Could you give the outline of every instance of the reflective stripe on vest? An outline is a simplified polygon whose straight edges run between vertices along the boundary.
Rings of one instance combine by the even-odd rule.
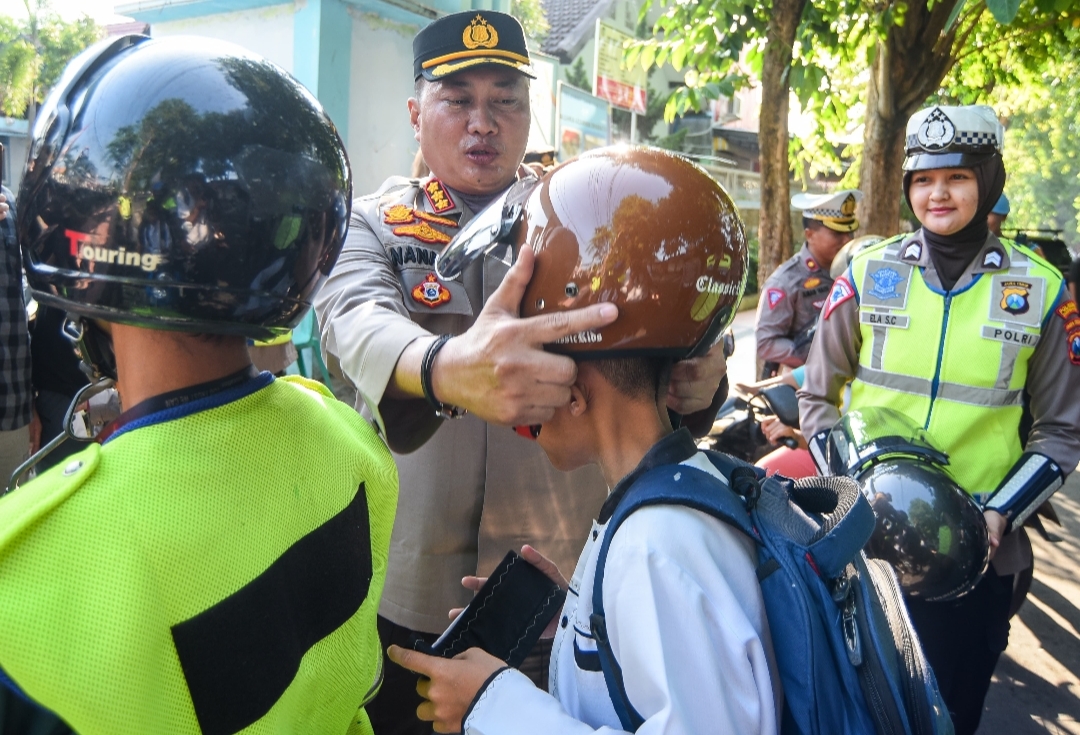
[[[963,488],[972,493],[992,491],[1022,453],[1018,431],[1029,360],[1041,336],[1042,326],[1061,286],[1060,276],[1048,265],[1007,241],[1002,243],[1011,262],[1008,270],[979,274],[964,288],[944,294],[925,283],[921,267],[899,261],[902,239],[897,238],[859,254],[851,266],[852,284],[858,294],[862,342],[857,373],[852,385],[852,407],[881,406],[896,408],[922,423],[951,458],[950,469]]]

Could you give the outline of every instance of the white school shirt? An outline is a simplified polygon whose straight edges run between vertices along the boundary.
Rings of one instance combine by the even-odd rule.
[[[777,732],[782,697],[762,596],[756,575],[754,542],[733,527],[702,512],[679,506],[650,506],[634,512],[623,523],[610,546],[604,582],[605,613],[612,648],[621,668],[629,700],[645,720],[638,735],[705,735],[710,733],[740,735],[773,735]],[[607,524],[596,523],[579,558],[560,617],[549,672],[549,694],[535,687],[527,677],[514,669],[505,669],[479,694],[463,724],[463,735],[570,735],[624,732],[610,700],[589,625],[595,567]],[[683,462],[722,478],[704,455],[699,453]]]

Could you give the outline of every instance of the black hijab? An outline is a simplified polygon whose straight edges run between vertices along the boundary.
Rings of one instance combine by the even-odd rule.
[[[945,290],[950,290],[968,265],[986,242],[989,232],[987,217],[1002,194],[1006,176],[1001,154],[995,153],[992,157],[972,167],[978,185],[979,203],[973,218],[959,231],[950,235],[940,235],[931,231],[927,227],[922,228],[923,237],[929,248],[932,260]],[[905,198],[910,206],[909,190],[914,171],[904,173],[903,189]]]

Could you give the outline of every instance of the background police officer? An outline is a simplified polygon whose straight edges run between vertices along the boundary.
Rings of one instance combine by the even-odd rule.
[[[451,281],[436,276],[434,259],[471,217],[517,181],[528,138],[530,61],[521,25],[509,15],[484,10],[448,15],[427,25],[414,39],[415,97],[409,100],[410,121],[432,175],[424,179],[389,178],[376,193],[356,200],[344,252],[316,303],[328,362],[357,390],[356,408],[376,418],[397,458],[402,489],[379,627],[385,644],[409,645],[417,633],[432,641],[447,625],[447,611],[469,601],[460,579],[477,573],[486,576],[509,549],[531,542],[563,568],[569,570],[608,491],[601,475],[591,468],[564,474],[552,468],[538,447],[505,426],[542,423],[569,400],[576,369],[571,359],[543,351],[542,345],[614,321],[616,308],[604,304],[550,318],[518,319],[518,306],[532,267],[531,257],[523,257],[511,268],[500,258],[488,256]],[[386,681],[369,711],[379,733],[430,732],[416,717],[416,676],[387,660]],[[703,358],[676,364],[668,405],[684,414],[709,407],[724,369],[721,349]],[[465,409],[470,414],[455,421],[442,420]],[[535,671],[538,680],[546,680],[545,662]]]
[[[833,259],[858,228],[855,209],[862,196],[858,190],[844,190],[831,194],[818,195],[798,194],[792,198],[792,207],[802,210],[805,241],[801,249],[770,275],[760,292],[756,324],[757,358],[765,363],[764,377],[770,377],[782,365],[794,368],[803,364],[810,349],[811,329],[816,322],[832,283],[830,268]]]
[[[924,427],[950,457],[950,470],[961,487],[984,503],[994,563],[973,591],[953,602],[908,601],[908,606],[959,733],[974,733],[996,661],[1007,644],[1013,575],[1030,564],[1014,531],[1058,487],[1080,458],[1080,316],[1057,271],[1030,250],[990,234],[986,218],[1002,192],[1006,176],[1001,158],[1002,128],[989,106],[933,107],[916,113],[908,122],[904,185],[905,196],[923,227],[910,236],[891,239],[856,254],[848,273],[835,281],[806,365],[806,379],[800,394],[801,424],[819,461],[825,436],[836,420],[843,386],[851,380],[851,409],[880,405],[902,411]],[[1019,434],[1023,391],[1030,393],[1034,425],[1023,447]]]

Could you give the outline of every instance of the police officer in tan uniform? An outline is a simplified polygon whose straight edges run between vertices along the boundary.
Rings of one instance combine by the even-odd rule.
[[[345,249],[316,303],[328,365],[356,389],[356,408],[376,421],[397,459],[402,487],[380,615],[382,643],[408,645],[416,634],[430,641],[448,625],[447,610],[465,605],[472,593],[460,586],[463,576],[486,575],[509,549],[531,541],[563,569],[570,570],[608,490],[600,474],[591,468],[567,474],[554,470],[535,443],[516,434],[509,426],[540,424],[568,401],[577,370],[571,359],[543,351],[544,344],[610,323],[617,317],[615,306],[600,304],[556,318],[518,319],[518,306],[532,269],[531,250],[524,250],[511,269],[509,253],[488,256],[451,281],[436,276],[435,258],[471,217],[530,171],[520,168],[528,137],[530,61],[521,26],[511,16],[485,10],[445,16],[423,29],[414,40],[415,97],[408,102],[411,122],[432,175],[418,180],[391,176],[376,193],[355,200]],[[367,709],[378,733],[431,732],[416,717],[416,676],[389,662],[381,693]],[[708,418],[725,367],[721,348],[706,356],[676,364],[668,405],[682,414],[699,411]]]
[[[863,196],[858,190],[843,190],[830,194],[798,194],[791,199],[793,208],[802,209],[805,241],[800,251],[779,266],[766,281],[760,293],[756,324],[757,358],[765,363],[764,377],[772,377],[782,364],[793,369],[803,364],[809,351],[813,328],[832,284],[830,265],[841,248],[851,240],[859,225],[855,215],[856,206]]]

